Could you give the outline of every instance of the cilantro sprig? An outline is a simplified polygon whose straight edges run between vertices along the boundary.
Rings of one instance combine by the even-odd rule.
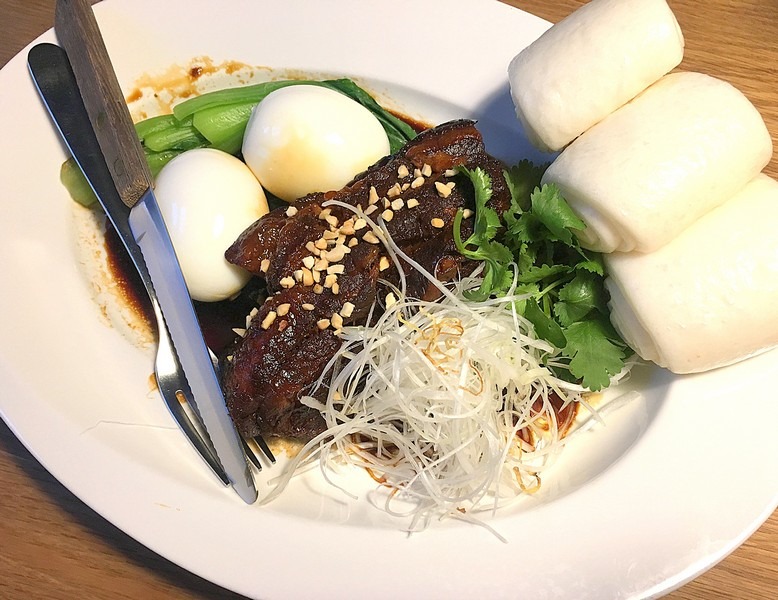
[[[484,277],[479,289],[469,292],[469,298],[476,301],[507,294],[516,279],[516,292],[530,295],[515,308],[534,326],[536,334],[558,349],[554,362],[565,366],[568,373],[557,371],[559,375],[578,380],[590,390],[599,390],[608,386],[611,378],[621,370],[630,350],[610,324],[607,306],[608,296],[604,286],[604,266],[600,254],[582,249],[575,234],[586,226],[572,210],[555,185],[540,185],[545,168],[523,161],[503,173],[511,196],[511,207],[501,215],[488,204],[492,196],[492,178],[481,168],[459,170],[472,184],[475,194],[475,218],[472,234],[464,241],[461,235],[462,209],[454,220],[454,238],[458,251],[468,258],[485,262]]]
[[[463,173],[473,182],[475,194],[475,222],[473,234],[463,242],[461,238],[461,224],[464,212],[460,209],[456,214],[454,224],[454,238],[457,249],[464,256],[472,260],[485,261],[487,265],[481,286],[468,295],[474,300],[485,300],[496,290],[507,289],[512,280],[512,274],[509,269],[513,256],[511,250],[495,239],[502,225],[500,215],[487,205],[492,195],[491,177],[481,168],[470,170],[462,166],[459,171]]]

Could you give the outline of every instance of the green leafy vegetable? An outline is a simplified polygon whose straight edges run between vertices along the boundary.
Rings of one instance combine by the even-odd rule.
[[[135,124],[135,129],[139,139],[143,142],[150,135],[158,133],[175,128],[181,122],[172,115],[161,115],[146,119]],[[191,120],[187,123],[191,125]]]
[[[556,321],[542,309],[534,299],[529,299],[525,305],[523,316],[533,324],[536,334],[558,348],[564,348],[567,344],[567,338],[564,331]]]
[[[160,152],[154,152],[144,149],[146,159],[153,177],[156,177],[163,167],[175,157],[183,152],[182,150],[167,150]]]
[[[342,93],[368,109],[381,123],[388,136],[392,153],[396,152],[417,133],[409,125],[379,105],[370,94],[350,79],[339,79],[318,81],[312,80],[280,80],[214,91],[187,100],[175,106],[173,112],[176,118],[182,122],[193,116],[195,126],[211,143],[218,147],[226,139],[232,140],[233,147],[239,130],[241,139],[251,112],[256,105],[272,92],[285,87],[300,85],[314,85],[328,88]],[[239,145],[233,154],[240,150]]]
[[[553,241],[560,241],[569,246],[578,246],[574,241],[573,230],[583,230],[585,225],[573,212],[569,205],[565,202],[556,186],[543,186],[538,193],[533,192],[531,199],[532,211],[539,221],[548,230],[547,239]]]
[[[177,150],[184,151],[190,149],[202,147],[207,145],[207,141],[193,125],[184,125],[151,133],[144,138],[143,143],[144,147],[153,152],[162,152],[170,150]]]
[[[469,258],[486,262],[481,287],[469,296],[476,301],[507,294],[516,283],[515,293],[527,293],[531,297],[517,304],[517,309],[533,326],[537,335],[555,347],[556,364],[566,365],[571,376],[593,391],[609,386],[610,378],[621,370],[629,350],[608,322],[607,293],[604,287],[604,267],[601,255],[582,249],[575,234],[586,226],[571,209],[556,186],[540,184],[545,167],[524,161],[503,172],[511,197],[511,207],[501,215],[488,204],[492,194],[491,178],[482,169],[459,169],[474,186],[476,212],[473,233],[463,242],[461,238],[462,211],[458,213],[454,223],[454,238],[458,251]]]
[[[228,105],[211,107],[202,109],[192,116],[193,127],[199,132],[211,147],[221,150],[230,154],[236,155],[240,153],[247,124],[256,103],[239,103]]]
[[[302,80],[282,80],[224,89],[211,92],[184,101],[175,106],[172,115],[164,115],[150,118],[136,124],[135,129],[142,143],[151,172],[154,176],[174,157],[186,150],[203,147],[211,147],[236,155],[240,153],[245,130],[254,107],[270,93],[281,88],[296,85],[315,85],[325,87],[342,93],[362,105],[375,115],[386,131],[392,153],[396,152],[417,134],[412,127],[379,105],[370,94],[351,80],[344,78],[324,81]],[[97,199],[74,161],[70,166],[63,166],[61,180],[73,198],[84,205],[91,205]]]

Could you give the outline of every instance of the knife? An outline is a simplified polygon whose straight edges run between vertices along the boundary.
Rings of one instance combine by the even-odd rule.
[[[174,249],[154,195],[151,175],[131,118],[90,4],[87,0],[57,0],[55,12],[55,31],[69,58],[88,116],[121,200],[129,210],[129,228],[140,249],[155,290],[177,354],[191,389],[195,406],[222,466],[236,492],[246,503],[253,503],[258,498],[253,479],[239,436],[229,415],[221,388],[198,322]]]
[[[40,43],[29,50],[28,57],[28,66],[39,93],[70,152],[89,182],[136,268],[149,297],[159,331],[158,340],[160,347],[155,364],[155,373],[159,369],[160,353],[176,363],[165,365],[182,374],[183,370],[173,349],[173,345],[159,305],[158,299],[140,249],[133,236],[129,224],[130,208],[125,205],[119,196],[85,110],[71,67],[64,50],[60,47],[49,43]],[[162,398],[181,429],[199,454],[224,485],[229,485],[230,481],[223,469],[211,442],[187,413],[168,380],[167,385],[159,383]],[[184,377],[175,380],[173,387],[179,387],[185,398],[192,398],[191,390]]]

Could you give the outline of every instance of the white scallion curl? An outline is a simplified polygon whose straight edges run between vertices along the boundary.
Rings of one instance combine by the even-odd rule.
[[[465,299],[465,292],[479,288],[481,269],[446,287],[396,246],[381,220],[374,222],[360,210],[339,202],[328,202],[354,211],[374,229],[401,275],[397,302],[388,308],[372,326],[350,326],[342,329],[343,347],[324,371],[333,373],[330,380],[317,383],[329,389],[326,403],[307,396],[302,402],[322,411],[328,430],[307,444],[288,466],[264,501],[275,499],[294,474],[318,464],[326,479],[329,471],[346,465],[368,469],[386,493],[383,507],[389,514],[410,519],[410,530],[422,529],[433,519],[452,517],[489,527],[475,516],[479,511],[494,510],[537,488],[541,471],[551,463],[563,444],[551,399],[555,394],[565,404],[581,401],[583,388],[558,378],[543,364],[555,348],[535,337],[532,326],[515,308],[528,296],[513,294],[478,302]],[[423,274],[441,292],[441,299],[431,303],[407,297],[401,260]]]

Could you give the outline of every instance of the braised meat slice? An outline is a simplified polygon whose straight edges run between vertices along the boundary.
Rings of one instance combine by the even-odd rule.
[[[263,259],[277,261],[277,245],[282,244],[300,246],[300,240],[294,240],[289,229],[285,229],[291,222],[305,217],[304,207],[317,206],[316,215],[325,201],[336,201],[353,206],[360,205],[375,220],[384,210],[392,209],[393,219],[385,224],[399,247],[433,237],[451,238],[451,227],[438,228],[432,225],[433,219],[439,218],[449,225],[459,206],[472,207],[472,192],[459,190],[446,198],[439,193],[436,185],[470,185],[462,178],[445,174],[460,165],[469,168],[482,167],[491,177],[494,190],[490,205],[501,213],[509,207],[510,197],[502,175],[503,164],[486,153],[481,136],[472,121],[460,120],[444,124],[421,133],[398,153],[380,161],[339,191],[312,194],[297,201],[295,205],[300,212],[296,219],[289,219],[286,207],[277,208],[249,227],[227,251],[227,260],[261,277],[266,277],[260,267]],[[391,202],[402,198],[404,207],[417,209],[397,212],[391,208]],[[371,210],[371,187],[381,201]],[[341,208],[333,207],[333,211],[339,218],[346,214]],[[396,184],[400,187],[399,197],[392,190]],[[407,171],[407,175],[401,177],[398,173]]]
[[[320,414],[299,403],[298,399],[316,380],[328,361],[341,345],[333,330],[318,328],[319,311],[306,310],[315,293],[311,290],[299,286],[268,298],[254,317],[244,336],[226,362],[223,372],[228,406],[232,417],[241,433],[248,437],[278,431],[286,437],[305,439],[312,436],[324,429],[324,422]]]
[[[245,436],[277,436],[307,441],[324,429],[324,421],[319,412],[300,403],[299,398],[307,393],[316,396],[315,383],[342,344],[336,333],[341,326],[364,320],[375,298],[379,266],[377,245],[358,244],[338,264],[343,266],[343,272],[337,278],[337,287],[333,290],[335,283],[321,288],[300,283],[281,290],[269,297],[254,315],[244,335],[231,352],[223,369],[223,380],[228,408],[240,432]],[[327,277],[320,275],[318,280],[323,281]]]
[[[224,371],[223,384],[230,411],[243,435],[277,436],[308,440],[323,430],[325,424],[319,412],[298,402],[302,395],[316,393],[314,385],[340,347],[338,330],[349,323],[365,323],[371,309],[380,312],[390,285],[399,286],[400,276],[381,238],[383,234],[373,223],[385,226],[393,243],[441,281],[449,281],[477,266],[457,253],[453,238],[453,221],[459,209],[466,209],[461,232],[465,238],[472,232],[473,191],[469,179],[456,171],[456,167],[482,168],[493,178],[492,207],[503,212],[511,201],[502,173],[503,165],[485,152],[482,139],[472,121],[453,121],[422,133],[399,152],[378,162],[341,190],[308,195],[290,206],[276,209],[249,227],[226,252],[226,259],[265,280],[270,297],[258,311],[231,354]],[[401,265],[406,276],[406,295],[434,301],[439,291],[410,265]]]

